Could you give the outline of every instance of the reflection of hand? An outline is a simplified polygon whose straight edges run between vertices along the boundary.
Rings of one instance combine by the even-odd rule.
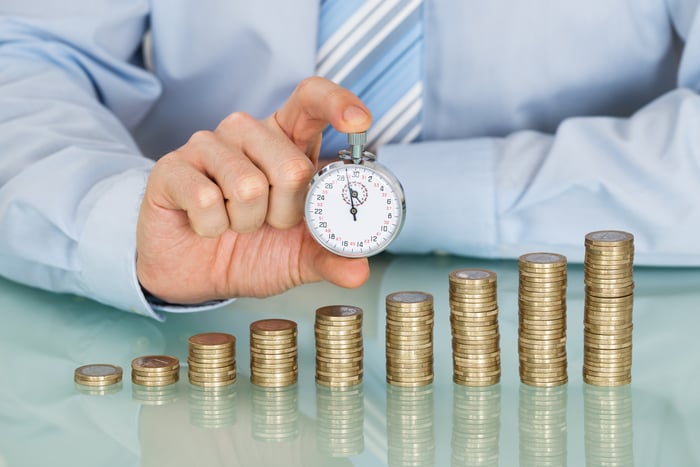
[[[313,240],[302,223],[304,196],[318,158],[322,130],[329,123],[341,132],[364,132],[372,121],[369,112],[355,95],[323,78],[309,78],[301,83],[278,112],[264,120],[256,120],[245,114],[235,113],[224,119],[215,130],[195,133],[185,145],[161,158],[156,164],[149,178],[140,212],[137,230],[137,270],[139,281],[151,293],[168,302],[187,303],[238,296],[269,296],[300,284],[324,279],[344,287],[357,287],[368,277],[368,265],[366,259],[347,259],[329,253]]]

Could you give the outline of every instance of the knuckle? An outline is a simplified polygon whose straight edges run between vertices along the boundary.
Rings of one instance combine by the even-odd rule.
[[[238,129],[244,129],[249,128],[258,121],[249,114],[245,112],[233,112],[224,118],[220,124],[219,128],[223,130],[229,130],[233,128]]]
[[[269,183],[265,177],[259,173],[253,173],[249,171],[248,173],[241,173],[237,178],[234,185],[232,194],[239,203],[249,204],[264,198],[266,197],[269,189]]]
[[[211,141],[215,138],[214,134],[208,130],[198,130],[193,133],[188,140],[188,144],[197,146],[197,145],[209,143]]]
[[[314,172],[314,166],[308,158],[304,157],[288,158],[280,164],[279,168],[281,175],[278,185],[282,188],[298,189],[308,184]]]
[[[208,210],[215,206],[223,199],[222,194],[218,186],[211,184],[201,185],[203,184],[196,184],[192,190],[192,201],[198,210]]]

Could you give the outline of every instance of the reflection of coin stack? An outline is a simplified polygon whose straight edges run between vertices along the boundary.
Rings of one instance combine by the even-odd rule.
[[[533,386],[556,386],[568,382],[566,343],[566,308],[567,262],[564,256],[552,253],[529,253],[519,257],[519,337],[518,341],[521,382]]]
[[[179,379],[180,364],[178,359],[174,357],[165,355],[148,355],[135,358],[132,360],[131,365],[132,371],[131,375],[133,384],[148,387],[152,387],[167,386],[176,383]]]
[[[178,399],[178,385],[172,384],[165,386],[144,386],[136,384],[132,384],[132,399],[137,402],[143,405],[149,405],[154,406],[165,405],[174,402]]]
[[[584,425],[586,456],[586,465],[590,467],[611,466],[630,467],[634,465],[633,444],[632,407],[632,399],[630,386],[602,388],[588,385],[584,385]]]
[[[364,405],[362,384],[349,387],[326,387],[318,384],[316,389],[317,423],[317,442],[321,452],[331,457],[348,457],[359,454],[364,450],[364,434],[363,430],[364,418]]]
[[[423,467],[435,465],[434,407],[433,402],[433,385],[417,387],[402,387],[387,385],[387,427],[388,449],[388,466],[419,466]]]
[[[452,466],[498,467],[499,460],[500,407],[501,403],[500,385],[494,385],[486,387],[469,387],[455,384],[453,389],[452,434]]]
[[[122,387],[121,383],[123,373],[122,368],[116,365],[106,364],[90,364],[75,368],[74,375],[75,386],[78,391],[85,394],[98,396],[110,394],[119,391]]]
[[[266,319],[253,322],[250,326],[250,351],[251,383],[258,386],[267,387],[283,387],[297,383],[298,371],[297,325],[294,321],[283,319]]]
[[[433,329],[434,319],[433,296],[427,293],[414,291],[390,293],[386,298],[386,377],[387,383],[398,386],[419,386],[431,384],[433,380]]]
[[[208,387],[190,386],[189,391],[190,422],[193,426],[214,429],[232,425],[236,422],[236,405],[237,395],[235,386],[231,385],[217,387]]]
[[[598,386],[617,386],[631,383],[632,350],[633,270],[634,247],[632,234],[619,231],[599,231],[586,234],[585,243],[584,276],[585,286],[584,325],[584,352],[583,375],[584,382]]]
[[[500,380],[501,371],[500,358],[500,337],[498,323],[497,284],[496,274],[492,271],[480,269],[459,269],[451,272],[449,276],[450,317],[452,336],[453,362],[453,381],[461,385],[477,387],[497,384]]]
[[[252,395],[252,434],[255,439],[268,442],[280,442],[294,440],[299,434],[298,387],[294,384],[286,387],[269,387],[253,386]]]
[[[188,370],[188,376],[191,384],[202,387],[222,387],[236,382],[235,336],[224,333],[203,333],[189,337]]]
[[[363,351],[362,320],[363,312],[360,307],[337,305],[322,307],[316,310],[315,323],[314,327],[316,347],[316,382],[322,385],[334,387],[345,387],[358,384],[362,381],[363,369]]]
[[[520,466],[525,467],[558,466],[565,466],[567,462],[567,391],[566,386],[547,387],[533,387],[524,384],[520,385],[519,415],[519,436]]]

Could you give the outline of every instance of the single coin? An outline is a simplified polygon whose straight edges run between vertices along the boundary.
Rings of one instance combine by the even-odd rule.
[[[272,334],[297,333],[297,323],[291,320],[283,319],[265,319],[256,321],[250,324],[250,331],[255,334],[261,334],[265,335]]]
[[[166,355],[149,355],[138,357],[132,360],[131,364],[132,370],[142,371],[152,373],[173,371],[179,367],[179,360],[174,357]]]
[[[188,341],[191,346],[198,349],[206,348],[207,349],[216,349],[227,348],[235,344],[235,337],[231,334],[216,332],[209,333],[203,333],[191,336]]]

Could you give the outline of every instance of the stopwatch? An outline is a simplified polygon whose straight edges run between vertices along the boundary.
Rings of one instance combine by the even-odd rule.
[[[351,149],[339,151],[339,160],[325,166],[311,180],[305,203],[305,220],[310,232],[317,242],[330,251],[339,255],[349,257],[368,257],[383,251],[398,235],[404,223],[406,210],[404,191],[399,181],[387,168],[376,161],[376,155],[364,150],[366,139],[366,133],[350,133],[347,138]]]

